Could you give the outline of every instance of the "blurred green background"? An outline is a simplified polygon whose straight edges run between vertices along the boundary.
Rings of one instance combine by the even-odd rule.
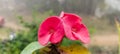
[[[34,41],[37,41],[37,31],[40,23],[46,18],[50,16],[56,15],[60,16],[59,15],[61,11],[72,13],[74,13],[82,17],[83,22],[88,28],[91,35],[91,41],[89,44],[85,44],[85,45],[91,52],[91,54],[118,54],[118,39],[117,30],[115,26],[114,19],[115,17],[119,18],[120,16],[120,9],[119,4],[120,6],[120,1],[116,0],[0,0],[0,16],[2,16],[5,20],[4,26],[0,27],[0,54],[20,54],[21,50],[22,50],[30,43]],[[14,35],[12,38],[11,35]]]

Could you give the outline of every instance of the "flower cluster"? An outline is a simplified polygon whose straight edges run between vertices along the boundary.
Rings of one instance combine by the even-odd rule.
[[[49,41],[54,44],[61,42],[61,40],[65,37],[66,37],[71,40],[79,40],[84,43],[88,43],[90,41],[88,29],[86,27],[82,22],[82,21],[81,17],[75,14],[69,13],[67,13],[61,12],[60,16],[54,16],[48,17],[44,22],[43,20],[42,24],[40,24],[38,32],[38,42],[42,45],[46,45]]]

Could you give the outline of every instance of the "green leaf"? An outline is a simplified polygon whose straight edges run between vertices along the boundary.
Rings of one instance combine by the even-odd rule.
[[[22,54],[32,54],[34,51],[44,47],[45,46],[41,46],[37,41],[35,42],[30,43],[27,47],[25,47],[21,53]]]
[[[79,41],[73,41],[66,38],[64,38],[61,44],[63,46],[70,46],[72,44],[76,44],[81,45],[83,44]]]

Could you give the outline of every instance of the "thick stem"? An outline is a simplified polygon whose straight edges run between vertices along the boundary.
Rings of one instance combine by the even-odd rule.
[[[51,49],[48,53],[49,54],[60,54],[60,52],[58,50],[58,44],[50,44],[52,45],[48,47]]]

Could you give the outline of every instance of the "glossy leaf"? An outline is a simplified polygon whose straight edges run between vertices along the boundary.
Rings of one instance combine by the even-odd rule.
[[[23,54],[32,54],[34,51],[44,47],[45,46],[41,46],[37,41],[35,42],[30,43],[27,47],[23,48],[25,49],[20,53]]]

